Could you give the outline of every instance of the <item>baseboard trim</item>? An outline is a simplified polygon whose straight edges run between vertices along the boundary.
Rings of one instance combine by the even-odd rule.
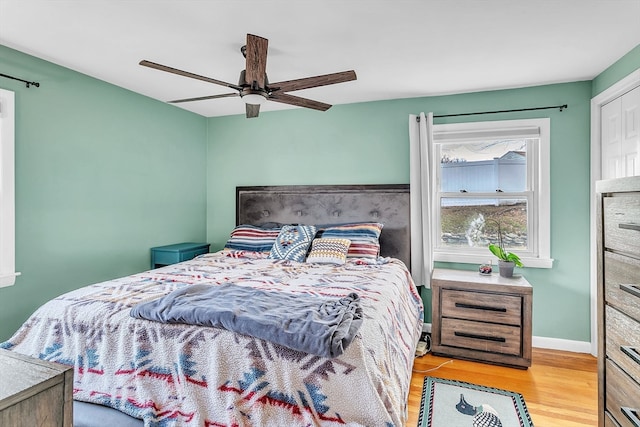
[[[554,338],[533,336],[532,339],[532,346],[538,348],[560,350],[578,353],[583,353],[592,354],[592,347],[590,342],[577,341],[571,340]],[[431,333],[432,327],[432,323],[423,323],[422,332]]]
[[[532,346],[538,348],[560,350],[578,353],[584,353],[591,354],[591,343],[589,342],[578,341],[545,337],[540,337],[534,336],[532,339]]]

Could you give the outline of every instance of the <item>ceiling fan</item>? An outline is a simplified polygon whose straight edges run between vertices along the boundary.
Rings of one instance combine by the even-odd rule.
[[[269,100],[286,104],[324,111],[328,110],[332,105],[284,93],[294,91],[356,80],[356,74],[353,70],[310,77],[272,83],[268,81],[266,73],[266,64],[268,44],[267,39],[251,34],[247,34],[246,46],[242,46],[241,51],[246,59],[246,68],[240,73],[239,84],[233,84],[145,60],[140,61],[140,65],[183,76],[220,85],[236,90],[238,92],[168,101],[170,103],[178,103],[213,99],[240,96],[246,104],[246,118],[258,117],[260,105]]]

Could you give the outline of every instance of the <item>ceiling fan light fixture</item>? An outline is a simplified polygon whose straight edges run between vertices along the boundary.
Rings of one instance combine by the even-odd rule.
[[[260,94],[254,93],[249,93],[242,96],[242,100],[247,104],[256,105],[260,105],[264,104],[267,100],[266,97]]]

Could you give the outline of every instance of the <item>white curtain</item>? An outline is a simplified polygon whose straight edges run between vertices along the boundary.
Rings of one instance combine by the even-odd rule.
[[[410,165],[411,242],[411,273],[416,285],[430,287],[430,279],[433,266],[432,235],[431,214],[432,210],[431,187],[432,178],[430,161],[432,157],[433,141],[433,113],[420,113],[419,116],[409,115]]]

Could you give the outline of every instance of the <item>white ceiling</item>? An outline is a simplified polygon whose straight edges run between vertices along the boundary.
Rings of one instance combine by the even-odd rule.
[[[239,50],[249,32],[269,39],[267,70],[270,81],[281,81],[353,69],[359,77],[356,81],[293,92],[298,95],[335,105],[376,100],[417,97],[517,87],[592,79],[640,43],[640,0],[275,0],[0,0],[0,44],[32,55],[162,101],[231,92],[227,88],[139,66],[139,61],[144,59],[236,84],[245,61]],[[244,113],[244,105],[238,97],[178,104],[182,108],[209,117]],[[261,108],[261,112],[293,108],[284,104],[269,102]]]

